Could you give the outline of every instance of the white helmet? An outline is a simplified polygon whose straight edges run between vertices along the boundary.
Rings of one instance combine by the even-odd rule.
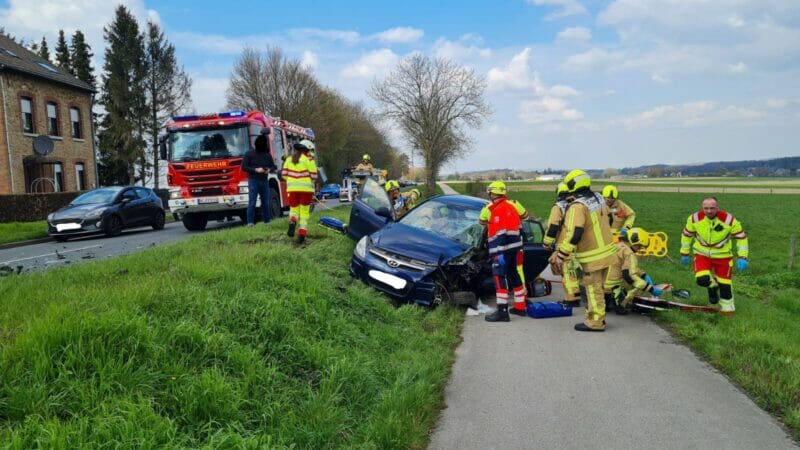
[[[294,144],[294,148],[297,150],[311,150],[311,151],[315,150],[315,146],[313,142],[307,139],[304,139],[299,142]]]

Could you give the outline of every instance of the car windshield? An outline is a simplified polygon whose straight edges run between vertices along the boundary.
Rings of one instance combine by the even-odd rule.
[[[70,204],[74,205],[95,204],[110,203],[119,191],[118,189],[99,189],[90,191],[83,194],[74,199]]]
[[[191,161],[237,157],[244,155],[249,148],[248,130],[245,124],[232,128],[223,128],[199,130],[174,131],[170,132],[171,161]]]
[[[469,246],[474,248],[480,244],[483,233],[483,228],[479,223],[480,210],[473,206],[454,203],[447,203],[437,200],[430,200],[413,209],[399,221],[403,224],[430,232]]]

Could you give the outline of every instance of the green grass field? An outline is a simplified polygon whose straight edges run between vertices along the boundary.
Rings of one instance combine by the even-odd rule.
[[[212,232],[136,254],[39,273],[0,277],[0,447],[13,449],[117,447],[158,448],[332,448],[423,448],[440,410],[463,319],[463,311],[444,307],[431,312],[414,306],[394,308],[383,297],[350,277],[347,269],[354,244],[349,239],[313,225],[307,246],[297,249],[285,235],[285,219],[271,225]],[[326,213],[346,219],[348,208]]]
[[[22,222],[0,223],[0,244],[15,242],[39,238],[47,237],[47,225],[46,221],[37,221],[35,222]]]
[[[734,273],[734,296],[736,303],[736,314],[733,318],[699,313],[677,312],[658,313],[657,320],[672,330],[677,336],[740,386],[763,408],[779,417],[800,439],[800,268],[787,269],[790,235],[800,233],[800,196],[737,194],[717,194],[721,208],[729,210],[741,221],[749,236],[750,268],[744,273]],[[692,293],[690,303],[707,304],[707,295],[704,289],[696,286],[691,268],[679,264],[680,235],[687,217],[700,207],[703,195],[683,193],[632,193],[621,193],[621,198],[637,211],[636,224],[650,231],[665,231],[669,236],[669,254],[673,259],[643,258],[642,264],[657,283],[668,282],[679,288],[689,289]],[[511,197],[519,200],[534,214],[546,221],[554,195],[547,192],[512,192]],[[608,321],[615,321],[612,314]]]

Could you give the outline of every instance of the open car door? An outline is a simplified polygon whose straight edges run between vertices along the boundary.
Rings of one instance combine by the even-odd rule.
[[[525,276],[526,283],[534,280],[547,266],[551,252],[544,249],[543,244],[544,230],[540,222],[530,219],[522,222],[523,247],[524,255],[524,264],[523,268]]]
[[[378,182],[371,178],[366,178],[362,187],[360,194],[355,200],[352,207],[347,232],[348,236],[355,240],[359,240],[363,236],[368,235],[382,228],[388,223],[395,220],[394,212],[387,194],[383,188]]]

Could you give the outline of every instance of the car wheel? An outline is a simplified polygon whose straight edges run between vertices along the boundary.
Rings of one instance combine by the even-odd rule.
[[[54,240],[58,242],[66,242],[69,238],[68,236],[58,235],[57,236],[53,236]]]
[[[153,220],[152,227],[155,230],[162,230],[165,226],[165,214],[163,211],[159,210],[160,211],[157,211]]]
[[[108,236],[117,236],[121,233],[123,226],[122,220],[119,216],[115,215],[111,215],[106,219],[105,228],[105,234]]]

